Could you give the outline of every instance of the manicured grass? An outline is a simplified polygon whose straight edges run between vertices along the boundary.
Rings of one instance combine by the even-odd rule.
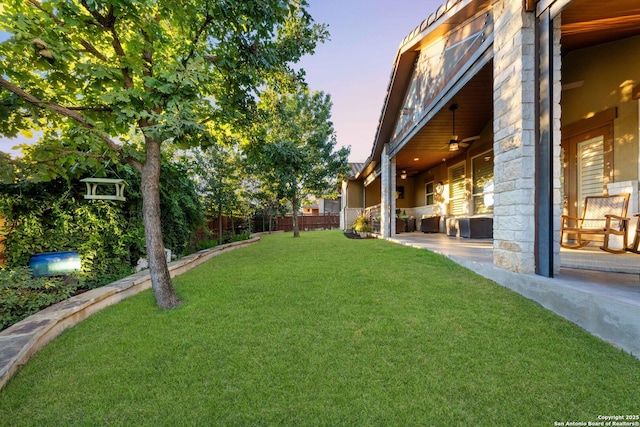
[[[9,425],[383,425],[505,425],[550,426],[556,421],[598,421],[598,415],[640,414],[640,362],[533,303],[433,253],[377,240],[348,240],[337,231],[304,233],[299,240],[288,234],[266,235],[258,245],[224,254],[174,280],[184,304],[174,311],[157,311],[150,291],[137,295],[99,313],[66,332],[39,352],[0,393],[0,425]]]

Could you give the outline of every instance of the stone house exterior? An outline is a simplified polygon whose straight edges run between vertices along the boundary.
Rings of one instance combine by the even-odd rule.
[[[343,185],[343,218],[356,209],[368,211],[385,239],[408,229],[398,218],[415,218],[417,225],[424,218],[436,223],[440,232],[463,237],[493,237],[493,265],[514,272],[552,276],[560,270],[560,217],[564,214],[579,214],[585,196],[630,193],[628,217],[640,211],[638,188],[640,176],[640,5],[634,0],[449,0],[402,40],[396,56],[371,154],[358,172]],[[631,221],[630,238],[635,229],[635,221]]]

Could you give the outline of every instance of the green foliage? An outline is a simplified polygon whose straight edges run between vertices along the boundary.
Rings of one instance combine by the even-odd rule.
[[[172,140],[186,146],[208,145],[215,141],[221,127],[229,123],[247,122],[254,105],[256,90],[268,80],[283,88],[303,79],[304,71],[294,71],[290,64],[313,52],[317,43],[326,39],[328,34],[324,25],[316,24],[306,10],[308,2],[295,0],[263,0],[258,3],[252,2],[183,0],[178,4],[168,0],[112,0],[108,1],[30,0],[4,0],[0,9],[0,28],[13,36],[0,45],[0,135],[15,136],[20,132],[38,130],[62,162],[70,161],[63,157],[83,152],[93,156],[108,151],[122,161],[141,167],[147,160],[147,146]],[[61,135],[69,137],[65,145],[57,144]],[[135,144],[135,137],[145,139],[143,144]]]
[[[193,249],[190,245],[197,230],[204,222],[204,215],[200,199],[194,182],[190,177],[185,164],[165,163],[162,168],[160,192],[161,200],[161,218],[164,245],[172,250],[173,254],[180,256],[185,255]]]
[[[132,166],[141,173],[145,199],[152,200],[143,213],[149,232],[156,233],[165,217],[156,201],[163,148],[171,140],[184,148],[210,145],[217,142],[224,126],[248,123],[255,108],[255,94],[268,80],[283,88],[303,79],[304,71],[294,71],[290,64],[313,51],[317,43],[327,37],[325,26],[313,23],[306,0],[219,1],[184,0],[179,2],[171,0],[4,0],[0,7],[0,29],[12,35],[0,45],[0,134],[10,136],[34,130],[41,132],[42,151],[38,149],[37,176],[46,176],[48,172],[60,176],[77,164],[88,167],[109,159]],[[157,302],[162,308],[175,307],[179,302],[172,288],[164,263],[151,263],[153,285],[166,300]],[[177,230],[184,230],[189,220],[178,215],[175,205],[169,204],[169,216],[180,222],[167,239],[180,252],[184,248]],[[153,245],[147,249],[156,253],[152,259],[162,259],[161,245]],[[12,175],[0,170],[0,178],[6,179]],[[159,241],[160,236],[147,236],[149,240]],[[8,163],[0,158],[0,168]]]
[[[244,167],[239,153],[234,145],[215,145],[202,149],[194,149],[187,154],[191,167],[191,171],[195,176],[198,183],[198,192],[201,198],[203,207],[210,217],[217,217],[221,215],[230,216],[239,211],[243,202],[241,188],[243,187]]]
[[[199,241],[195,244],[195,250],[198,251],[211,248],[217,246],[219,242],[215,239],[210,238],[206,238]]]
[[[372,229],[369,222],[369,218],[365,215],[362,215],[358,216],[352,227],[354,231],[359,232],[371,232]]]
[[[231,239],[232,242],[235,242],[247,240],[250,238],[250,233],[246,232],[244,232],[242,233],[233,235]]]
[[[131,273],[132,260],[140,257],[144,242],[141,222],[138,216],[130,216],[130,205],[109,201],[85,201],[82,195],[83,184],[77,183],[76,187],[63,180],[59,179],[47,183],[0,186],[4,194],[0,201],[0,213],[6,220],[4,229],[6,266],[12,268],[28,265],[31,255],[43,252],[77,250],[82,260],[81,279],[90,283],[98,283],[113,278]]]
[[[48,306],[72,296],[77,286],[74,281],[66,281],[59,277],[49,277],[31,278],[31,270],[27,267],[20,267],[10,270],[0,270],[0,330],[4,329],[13,324],[35,313]]]
[[[300,201],[309,194],[319,197],[333,196],[337,194],[339,176],[347,174],[349,148],[344,148],[334,151],[337,142],[331,120],[331,97],[321,92],[312,92],[301,86],[295,93],[281,94],[270,88],[262,92],[258,108],[263,121],[257,121],[251,132],[250,142],[245,146],[248,159],[254,167],[252,171],[261,183],[261,192],[266,195],[265,200],[285,199],[291,203],[293,212],[298,212]],[[294,222],[294,235],[298,232]]]
[[[113,173],[126,181],[126,202],[84,200],[85,185],[76,180],[70,181],[60,178],[47,182],[26,182],[10,185],[0,185],[0,214],[6,221],[4,229],[6,264],[9,268],[27,265],[31,255],[43,252],[77,250],[82,260],[81,281],[90,287],[100,285],[131,273],[139,257],[145,256],[145,245],[139,175],[129,167],[119,167]],[[193,180],[189,178],[183,165],[165,163],[161,183],[162,225],[165,245],[179,256],[188,253],[196,229],[202,222],[202,211]]]

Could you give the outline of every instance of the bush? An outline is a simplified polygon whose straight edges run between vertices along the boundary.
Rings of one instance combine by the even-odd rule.
[[[200,240],[195,246],[195,250],[198,251],[211,248],[217,246],[219,242],[215,239],[211,238],[205,238],[207,239]]]
[[[39,253],[74,250],[78,252],[82,261],[80,278],[92,284],[106,283],[104,277],[110,278],[130,274],[132,261],[140,257],[144,243],[144,235],[140,218],[130,215],[130,206],[117,202],[107,201],[91,202],[84,200],[80,190],[61,180],[45,183],[3,187],[4,195],[0,201],[0,214],[5,218],[4,235],[6,268],[17,268],[27,266],[31,255]]]
[[[31,255],[39,253],[73,250],[78,252],[82,261],[82,270],[79,276],[85,287],[96,287],[132,273],[139,258],[145,256],[145,240],[142,215],[142,198],[140,188],[140,175],[128,167],[118,167],[117,176],[127,181],[126,202],[84,200],[85,185],[77,180],[59,179],[47,182],[23,182],[18,184],[0,185],[0,215],[6,220],[2,233],[4,237],[6,262],[5,267],[10,268],[27,266]],[[203,222],[202,210],[193,181],[189,178],[183,166],[174,164],[163,164],[161,187],[162,230],[165,246],[178,256],[186,255],[194,249],[191,243],[197,227]]]
[[[61,277],[47,277],[31,278],[31,270],[27,267],[19,267],[12,270],[0,270],[0,330],[5,329],[15,323],[51,305],[73,296],[77,288],[77,281],[71,280],[65,280]]]
[[[364,215],[359,215],[361,216],[358,216],[352,227],[354,231],[359,233],[362,232],[371,232],[372,230],[371,226],[369,225],[369,221],[368,217]]]
[[[124,179],[126,183],[126,201],[96,200],[84,200],[85,185],[79,179],[96,173],[92,170],[85,170],[86,166],[75,167],[51,175],[38,173],[40,167],[46,172],[46,165],[37,161],[28,161],[16,183],[0,184],[0,217],[6,221],[0,232],[3,239],[6,270],[2,272],[4,283],[0,289],[0,318],[3,328],[47,306],[71,296],[77,288],[88,289],[98,287],[131,274],[139,258],[145,256],[145,239],[143,223],[141,185],[140,175],[129,166],[114,165],[99,171],[104,176]],[[190,179],[185,164],[163,160],[160,187],[162,232],[165,246],[179,257],[194,251],[195,233],[203,222],[203,212],[194,181]],[[27,267],[31,256],[39,252],[77,251],[81,259],[81,271],[74,275],[76,286],[53,278],[32,279]]]
[[[192,243],[198,230],[205,222],[202,206],[194,182],[189,176],[187,169],[182,164],[163,164],[162,168],[160,192],[161,200],[161,216],[163,240],[166,247],[179,257],[186,255],[194,250]]]
[[[249,232],[242,232],[244,233],[237,234],[233,236],[232,237],[231,241],[234,242],[248,240],[251,236]]]

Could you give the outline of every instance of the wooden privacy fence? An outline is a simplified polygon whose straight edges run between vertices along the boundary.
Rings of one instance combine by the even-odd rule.
[[[308,215],[298,215],[298,226],[300,231],[311,230],[319,230],[339,228],[340,226],[340,218],[339,214],[335,214]],[[276,217],[276,231],[283,231],[288,232],[293,231],[293,216]]]

